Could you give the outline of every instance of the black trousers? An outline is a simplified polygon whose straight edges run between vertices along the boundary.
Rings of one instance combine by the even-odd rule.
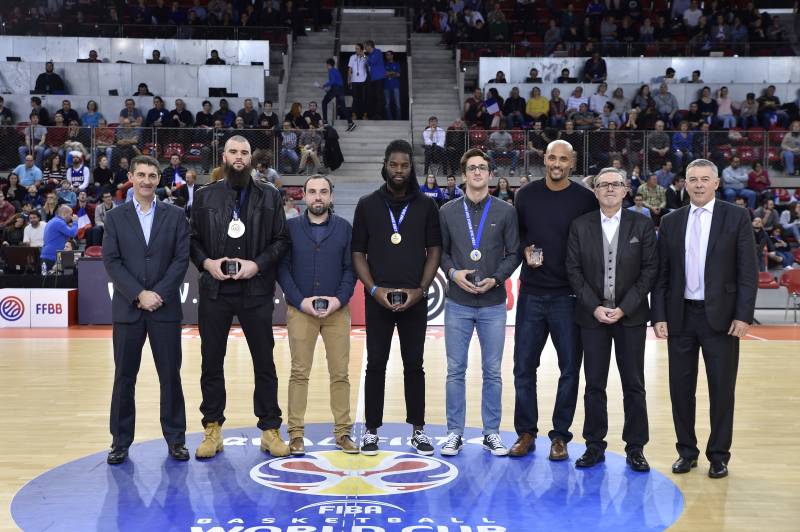
[[[585,416],[583,434],[587,447],[595,447],[605,451],[607,444],[605,440],[608,430],[607,398],[606,390],[610,364],[612,339],[623,392],[624,423],[622,438],[626,443],[625,452],[641,451],[649,439],[649,433],[644,380],[644,362],[646,331],[646,325],[627,327],[619,323],[592,328],[581,328],[581,335],[584,351],[584,372],[586,381],[584,399]]]
[[[437,144],[424,145],[424,172],[427,174],[431,164],[441,164],[445,162],[445,149]]]
[[[202,399],[200,410],[203,415],[202,422],[204,427],[210,422],[225,423],[226,391],[223,369],[228,335],[234,316],[238,317],[253,361],[255,384],[253,399],[255,415],[258,419],[257,427],[262,430],[279,428],[282,424],[281,413],[278,403],[278,380],[273,358],[274,339],[271,326],[273,307],[270,297],[263,303],[252,306],[243,295],[220,295],[215,299],[210,299],[201,292],[198,311],[198,323],[201,340],[201,385]]]
[[[356,82],[351,83],[352,103],[352,112],[355,116],[355,118],[360,120],[364,118],[364,114],[371,110],[367,108],[368,96],[368,81]],[[370,119],[372,117],[370,112]]]
[[[691,459],[696,459],[699,455],[695,430],[696,398],[699,352],[701,347],[705,364],[710,400],[710,434],[706,449],[706,458],[729,462],[732,441],[735,388],[739,357],[739,338],[713,330],[707,320],[703,303],[687,303],[684,307],[684,317],[683,330],[677,333],[669,332],[668,340],[670,397],[672,402],[672,411],[677,440],[676,448],[680,456]]]
[[[185,444],[186,419],[184,398],[181,384],[180,371],[182,359],[180,322],[165,322],[153,320],[146,310],[138,321],[131,323],[113,323],[113,344],[115,367],[110,416],[110,429],[113,439],[113,445],[119,447],[129,447],[134,438],[136,412],[135,407],[135,387],[145,340],[149,338],[160,386],[160,419],[163,435],[168,444]]]
[[[368,81],[369,86],[368,89],[368,107],[369,119],[374,120],[379,119],[383,119],[385,114],[384,79],[377,80],[372,80]]]
[[[404,312],[392,312],[379,305],[372,297],[367,294],[365,303],[367,364],[365,382],[365,420],[367,429],[375,430],[382,425],[383,420],[386,368],[389,357],[393,333],[396,325],[398,333],[404,370],[404,390],[407,414],[406,422],[415,425],[424,425],[425,405],[425,376],[423,366],[424,343],[427,325],[427,302],[423,300]]]

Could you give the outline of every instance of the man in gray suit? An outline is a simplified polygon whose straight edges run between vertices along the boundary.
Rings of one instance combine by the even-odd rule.
[[[114,286],[112,303],[113,339],[115,367],[110,419],[110,430],[113,437],[112,447],[107,459],[108,464],[119,464],[125,461],[134,436],[135,418],[135,386],[145,339],[149,337],[160,384],[160,417],[163,434],[167,442],[169,455],[174,459],[184,461],[190,459],[185,444],[185,407],[180,376],[181,358],[180,327],[182,316],[179,288],[188,269],[190,240],[189,226],[182,208],[156,201],[155,194],[160,178],[157,160],[147,156],[137,156],[131,162],[129,177],[134,192],[132,201],[107,213],[103,243],[103,259],[108,275]]]
[[[583,432],[588,450],[574,464],[580,468],[591,467],[604,460],[608,422],[606,391],[613,339],[617,364],[622,385],[625,420],[623,430],[627,463],[634,471],[649,471],[649,466],[642,451],[649,438],[644,379],[644,366],[646,327],[649,316],[648,294],[652,288],[657,274],[658,261],[655,229],[650,218],[621,207],[627,191],[625,176],[620,170],[611,167],[602,169],[594,179],[593,186],[601,208],[583,215],[572,222],[567,245],[566,268],[570,284],[576,295],[575,320],[579,327],[584,350],[584,369],[586,384],[584,397],[585,417]]]

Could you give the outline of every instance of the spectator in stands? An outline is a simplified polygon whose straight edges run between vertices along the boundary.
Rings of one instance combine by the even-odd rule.
[[[424,162],[424,171],[427,175],[431,164],[437,164],[441,165],[444,161],[446,151],[445,147],[446,143],[446,135],[444,130],[438,126],[438,119],[434,116],[430,116],[428,126],[422,133],[425,157]]]
[[[653,78],[653,83],[657,83],[659,84],[664,83],[669,84],[678,82],[678,80],[675,76],[676,72],[672,67],[668,67],[665,71],[665,74],[654,79]]]
[[[687,83],[697,84],[704,83],[704,82],[701,78],[701,71],[699,70],[693,70],[690,79],[686,80]]]
[[[549,101],[549,110],[548,114],[550,126],[559,129],[564,128],[567,117],[567,104],[560,96],[560,90],[554,87],[551,91],[551,97]]]
[[[211,167],[212,159],[216,153],[219,158],[221,154],[226,140],[229,135],[227,130],[220,119],[215,119],[214,123],[214,127],[211,131],[211,138],[209,142],[201,148],[202,161],[202,165],[204,173],[208,173]]]
[[[297,217],[301,215],[299,209],[295,206],[294,199],[291,195],[285,193],[284,198],[284,210],[285,216],[287,220]]]
[[[443,190],[438,185],[434,174],[427,174],[424,183],[419,186],[420,192],[433,200],[439,208],[445,201],[445,196]]]
[[[495,3],[493,10],[489,12],[487,16],[489,37],[490,41],[503,42],[511,41],[511,31],[510,26],[503,11],[502,11],[500,3]]]
[[[599,116],[603,129],[610,129],[610,124],[614,124],[614,129],[621,127],[622,123],[620,118],[615,109],[614,103],[607,101],[603,106],[602,111]]]
[[[753,161],[752,168],[748,176],[747,188],[754,191],[757,195],[759,204],[763,203],[770,195],[770,191],[771,183],[767,172],[763,165],[760,161]]]
[[[303,117],[302,112],[302,105],[298,102],[293,102],[291,106],[290,111],[284,116],[284,121],[288,121],[293,129],[306,129],[308,126],[308,124]]]
[[[550,106],[549,100],[541,95],[541,89],[535,86],[531,89],[530,96],[526,103],[525,113],[527,121],[534,121],[538,120],[545,121],[547,120]]]
[[[716,117],[717,121],[716,125],[724,129],[729,129],[736,126],[736,118],[733,111],[733,104],[728,95],[728,88],[725,85],[718,90],[717,97],[717,113]]]
[[[400,104],[400,89],[401,67],[394,59],[394,55],[392,51],[387,51],[385,54],[385,61],[384,65],[386,73],[386,78],[384,86],[384,96],[387,120],[401,120],[402,108]]]
[[[588,110],[589,101],[587,97],[583,95],[583,89],[580,85],[573,90],[572,95],[568,98],[567,103],[566,110],[568,114],[571,112],[578,111],[581,104],[586,104]]]
[[[132,124],[139,127],[143,121],[143,116],[140,110],[135,105],[135,101],[132,97],[125,100],[125,107],[120,112],[118,119],[118,123],[123,123],[125,119],[129,119]]]
[[[179,98],[175,100],[175,109],[169,112],[169,118],[166,125],[173,128],[190,128],[194,126],[194,119],[191,113],[185,108],[185,102]]]
[[[312,164],[311,174],[316,174],[321,165],[319,155],[320,150],[322,143],[322,135],[320,130],[311,125],[306,129],[301,130],[299,140],[300,155],[299,170],[303,171],[310,160]]]
[[[119,152],[121,156],[129,160],[133,157],[140,155],[141,153],[138,146],[140,139],[140,130],[133,127],[132,122],[130,118],[124,117],[120,123],[120,127],[116,128],[116,148]]]
[[[651,174],[646,182],[637,188],[637,195],[641,195],[643,200],[642,205],[648,208],[655,224],[658,225],[663,210],[666,206],[666,190],[657,183],[657,179],[655,174]]]
[[[58,197],[55,191],[46,194],[44,203],[41,208],[39,212],[41,213],[43,222],[47,222],[56,216],[57,208],[59,204],[58,201]]]
[[[93,100],[89,100],[87,104],[87,111],[81,115],[80,119],[80,123],[87,127],[96,127],[99,125],[99,121],[103,119],[103,115],[98,112],[98,106],[97,102]]]
[[[21,203],[23,210],[23,214],[25,217],[30,210],[25,207],[28,206],[31,208],[41,206],[42,202],[42,198],[39,193],[39,189],[35,185],[31,185],[25,190],[25,194],[22,199]]]
[[[724,197],[728,201],[732,203],[737,196],[743,197],[746,201],[749,209],[753,210],[755,207],[757,193],[747,188],[748,178],[748,173],[746,169],[741,166],[741,159],[737,156],[733,156],[730,165],[723,170],[722,175],[722,184]]]
[[[578,107],[578,110],[568,114],[569,120],[573,122],[575,129],[580,130],[590,130],[594,129],[595,119],[595,114],[589,110],[587,103],[581,102]]]
[[[367,109],[367,94],[368,90],[367,69],[367,58],[364,53],[364,49],[362,43],[355,43],[355,53],[349,57],[347,72],[347,83],[353,98],[352,105],[352,109],[356,119],[363,119]]]
[[[673,182],[676,175],[672,170],[673,166],[672,162],[667,158],[663,163],[661,168],[655,173],[657,183],[661,186],[666,189],[671,186]]]
[[[20,179],[18,173],[12,172],[8,178],[8,182],[1,187],[7,201],[11,203],[17,208],[20,204],[24,197],[26,188],[20,184]]]
[[[712,98],[710,87],[706,86],[701,89],[700,97],[697,102],[698,104],[698,109],[700,112],[704,121],[712,125],[715,123],[718,110],[718,103]]]
[[[593,112],[598,114],[602,112],[605,104],[611,100],[606,94],[608,86],[605,82],[601,82],[598,86],[596,93],[589,97],[589,109]]]
[[[782,127],[786,127],[788,120],[788,114],[784,111],[780,109],[781,101],[775,94],[776,87],[773,85],[769,85],[762,96],[757,99],[759,106],[758,115],[759,121],[764,129],[768,129],[773,125],[778,124]]]
[[[54,63],[51,61],[47,61],[45,68],[45,72],[39,75],[36,80],[34,91],[39,94],[57,94],[65,92],[65,87],[63,79],[58,74],[54,72]]]
[[[782,157],[785,166],[785,170],[788,175],[800,175],[800,168],[795,168],[795,160],[800,154],[800,121],[793,121],[790,127],[790,131],[785,134],[781,143]]]
[[[321,115],[317,111],[317,102],[313,101],[309,101],[307,110],[301,115],[309,128],[314,127],[312,128],[319,129],[322,125],[322,119]]]
[[[655,29],[650,18],[645,18],[640,27],[639,28],[638,37],[638,41],[642,43],[651,43],[655,41]]]
[[[605,60],[602,59],[599,52],[593,52],[591,57],[585,63],[583,71],[583,77],[585,82],[590,83],[600,83],[605,81],[607,76],[607,69]]]
[[[82,62],[91,63],[101,63],[102,61],[98,58],[98,54],[96,50],[90,50],[87,59],[83,60],[82,61]],[[80,59],[79,62],[81,62],[81,61]]]
[[[278,128],[280,124],[279,116],[273,111],[273,103],[269,100],[265,100],[262,112],[259,118],[259,124],[262,128],[274,130]],[[323,116],[323,122],[327,121]],[[323,102],[323,109],[325,105]]]
[[[108,127],[105,119],[101,117],[94,131],[96,149],[94,155],[95,160],[99,159],[99,155],[104,153],[110,164],[112,160],[112,156],[115,142],[115,132],[113,128]]]
[[[30,125],[25,128],[25,137],[24,144],[18,148],[21,163],[25,163],[27,156],[30,154],[34,156],[37,167],[41,167],[42,160],[47,149],[46,139],[47,133],[47,129],[39,123],[39,115],[34,112],[30,113]]]
[[[254,107],[252,99],[248,98],[244,100],[244,107],[238,111],[237,116],[243,118],[245,127],[249,128],[253,128],[257,127],[258,123],[258,119],[259,115],[257,110]]]
[[[650,91],[650,87],[646,84],[641,85],[633,99],[631,105],[632,108],[638,108],[640,113],[644,111],[649,105],[653,100]]]
[[[89,153],[86,147],[91,145],[91,139],[90,130],[79,126],[77,121],[74,120],[69,123],[67,130],[67,135],[63,147],[67,164],[70,165],[70,154],[77,151],[85,160],[89,158]]]
[[[385,69],[383,52],[375,47],[374,41],[369,40],[365,42],[365,51],[367,55],[367,62],[369,69],[369,80],[368,111],[370,119],[382,119],[384,114],[384,95]]]
[[[24,228],[22,244],[27,246],[41,248],[43,245],[46,222],[41,221],[41,215],[37,210],[32,210],[28,215],[28,223]]]
[[[57,208],[56,216],[46,223],[44,234],[42,249],[40,255],[40,259],[45,265],[48,271],[52,270],[55,264],[56,256],[57,252],[63,250],[67,241],[77,235],[78,229],[78,217],[74,214],[70,205],[62,205]]]
[[[158,187],[167,195],[171,194],[172,190],[184,184],[187,171],[186,167],[182,166],[180,154],[172,154],[170,157],[170,165],[163,169],[161,175],[161,180]]]
[[[146,62],[148,64],[164,64],[167,62],[161,58],[161,54],[159,50],[155,49],[154,49],[151,54],[151,58],[147,59]]]
[[[73,213],[78,216],[78,226],[79,230],[78,237],[80,240],[85,235],[85,231],[92,227],[94,220],[94,216],[96,205],[90,202],[88,196],[87,192],[83,190],[77,193],[77,201],[73,208]]]
[[[0,226],[6,226],[13,218],[17,211],[16,207],[9,201],[7,201],[6,196],[4,192],[0,191]]]
[[[540,76],[539,71],[535,68],[530,68],[529,74],[526,78],[524,82],[527,83],[542,83],[542,79]]]
[[[229,109],[229,105],[227,100],[225,98],[221,98],[219,102],[219,108],[213,115],[215,120],[219,119],[223,124],[223,126],[227,128],[232,127],[236,116],[233,111]]]
[[[600,24],[600,41],[604,43],[613,43],[619,41],[619,29],[617,25],[616,20],[613,14],[609,14],[603,18]]]
[[[495,172],[497,167],[497,159],[500,157],[507,157],[511,159],[511,165],[510,174],[512,177],[515,173],[519,157],[518,149],[514,146],[514,142],[510,133],[505,130],[494,131],[489,137],[488,142],[488,149],[487,153],[492,167],[492,172]]]
[[[145,83],[139,83],[137,90],[133,95],[134,96],[154,96],[150,91],[148,85]]]
[[[705,121],[699,109],[699,105],[698,101],[694,101],[690,103],[688,111],[684,116],[685,121],[689,122],[689,127],[694,130],[698,129],[704,124],[709,123]]]
[[[541,119],[533,121],[533,128],[529,131],[526,152],[527,161],[530,166],[535,166],[538,170],[544,166],[544,154],[548,145],[552,140],[547,136],[546,132],[542,129],[543,123]]]
[[[473,96],[466,100],[464,107],[464,120],[471,125],[480,125],[487,129],[491,126],[492,116],[486,111],[486,107],[483,98],[483,94],[480,88],[476,88],[474,91]]]
[[[155,96],[153,99],[153,108],[148,111],[144,123],[146,127],[160,127],[169,125],[169,119],[170,115],[168,111],[164,106],[164,100],[159,96]]]
[[[75,191],[85,191],[89,187],[91,175],[90,169],[84,164],[84,157],[78,152],[73,152],[72,155],[71,166],[67,170],[67,177],[65,181],[68,182]]]
[[[164,0],[156,0],[156,5],[150,8],[150,13],[153,20],[153,24],[158,25],[166,25],[169,21],[169,17],[170,11],[165,5]]]
[[[107,212],[114,208],[114,203],[112,193],[106,189],[102,194],[101,200],[94,209],[93,226],[85,233],[86,239],[86,246],[87,248],[93,245],[102,245],[104,230],[104,224]]]
[[[13,215],[9,221],[3,226],[2,243],[3,246],[21,246],[24,236],[25,221],[20,212]]]
[[[679,109],[679,105],[676,97],[671,92],[670,94],[668,86],[665,82],[660,84],[658,93],[653,96],[653,100],[655,104],[659,119],[663,121],[666,124],[672,124],[675,115]]]
[[[463,191],[456,185],[456,180],[455,176],[451,174],[447,176],[447,185],[442,191],[444,195],[444,201],[445,203],[451,200],[455,199],[464,195]]]
[[[65,179],[61,184],[61,188],[57,191],[58,203],[68,205],[71,209],[77,202],[77,194],[73,191],[72,186],[69,180]]]
[[[766,231],[770,231],[775,228],[780,228],[780,220],[779,215],[775,208],[774,200],[768,199],[764,204],[753,212],[753,216],[761,218]],[[742,206],[746,208],[746,203]],[[742,201],[744,201],[742,197]]]
[[[45,150],[44,157],[47,158],[53,153],[58,153],[63,156],[64,152],[63,146],[67,139],[68,130],[65,126],[64,117],[62,114],[56,113],[54,116],[55,125],[48,128],[47,133],[47,139],[46,143],[47,149]]]
[[[770,267],[770,263],[781,265],[783,261],[782,257],[776,254],[773,244],[763,227],[762,218],[754,217],[751,222],[754,234],[755,249],[758,261],[759,271],[764,272]]]
[[[195,118],[195,128],[209,129],[213,128],[214,120],[212,110],[212,106],[211,101],[205,100],[202,102],[202,106],[201,110],[196,113]]]
[[[782,258],[782,264],[785,269],[792,269],[794,266],[795,259],[792,253],[790,244],[785,241],[782,236],[782,231],[778,226],[769,231],[768,232],[772,244],[776,254]]]
[[[693,151],[694,143],[694,135],[689,129],[688,121],[682,120],[679,125],[679,130],[673,133],[671,142],[672,154],[674,165],[678,172],[683,172],[684,168],[694,157]]]
[[[493,190],[491,194],[496,197],[508,203],[513,204],[515,195],[510,185],[508,180],[504,177],[499,177],[497,187]]]
[[[93,192],[93,196],[99,199],[104,191],[111,191],[114,176],[110,166],[110,159],[105,155],[101,155],[97,160],[97,166],[92,170]]]
[[[650,165],[650,169],[656,169],[661,167],[670,150],[670,139],[668,134],[664,130],[664,121],[658,120],[655,124],[655,130],[648,134],[648,141]]]
[[[682,17],[685,26],[691,30],[692,29],[697,27],[699,23],[700,19],[703,15],[702,10],[698,6],[698,2],[695,0],[690,1],[690,7],[683,12]]]
[[[503,71],[497,71],[497,72],[494,78],[489,80],[488,83],[492,83],[499,84],[507,83],[507,80]]]
[[[445,141],[444,172],[456,174],[460,168],[460,160],[463,154],[466,150],[467,140],[467,125],[460,119],[456,119],[446,132]]]
[[[525,123],[526,100],[520,96],[518,87],[513,87],[510,95],[504,102],[502,110],[506,120],[505,125],[507,129],[513,129],[517,125],[521,128]]]
[[[555,82],[560,83],[577,83],[577,78],[571,77],[570,72],[568,68],[563,68],[560,75]]]
[[[796,242],[800,244],[800,202],[792,202],[787,209],[782,212],[780,216],[780,223],[781,227],[787,234],[791,234]]]
[[[667,188],[665,193],[666,201],[665,213],[672,211],[689,204],[690,200],[688,192],[685,189],[685,177],[681,175],[674,175],[671,185]]]
[[[269,157],[266,157],[256,163],[254,178],[259,179],[264,182],[268,182],[276,186],[276,188],[281,188],[281,178],[277,171],[271,167],[270,161]]]
[[[297,173],[299,165],[299,156],[297,152],[298,144],[298,137],[297,132],[292,128],[292,124],[287,120],[284,120],[281,135],[280,161],[284,163],[283,167],[278,166],[285,173],[293,174]]]
[[[0,126],[6,125],[8,123],[13,123],[13,116],[11,110],[4,105],[4,98],[0,95]]]
[[[46,189],[48,190],[52,190],[56,187],[60,186],[61,181],[65,178],[66,173],[62,163],[63,158],[57,152],[51,154],[46,161],[42,179]]]

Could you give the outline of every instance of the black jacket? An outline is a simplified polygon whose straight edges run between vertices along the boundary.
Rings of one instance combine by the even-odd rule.
[[[649,316],[648,294],[654,285],[658,267],[656,235],[654,225],[649,218],[623,208],[618,229],[618,245],[614,288],[616,305],[626,313],[621,320],[623,326],[638,326],[647,324]],[[577,297],[575,320],[580,326],[592,328],[600,325],[593,315],[594,311],[603,301],[605,267],[603,253],[603,232],[600,212],[596,210],[576,218],[571,224],[566,255],[566,269],[570,284]]]
[[[339,138],[338,133],[332,126],[326,126],[324,132],[325,143],[324,158],[325,164],[331,171],[338,169],[344,161],[338,140]]]
[[[273,297],[277,269],[281,259],[288,250],[290,245],[283,205],[279,191],[271,184],[253,180],[247,205],[246,232],[248,260],[254,261],[259,266],[259,274],[244,282],[244,294],[246,298],[257,296]],[[224,256],[228,225],[232,217],[234,202],[227,181],[221,180],[196,191],[192,206],[191,229],[191,259],[201,273],[199,288],[202,296],[216,300],[220,284],[202,267],[206,258],[217,259]]]

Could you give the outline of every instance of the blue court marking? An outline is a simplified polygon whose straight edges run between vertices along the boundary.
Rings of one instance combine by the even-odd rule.
[[[494,457],[482,449],[480,430],[468,429],[464,437],[469,441],[457,457],[434,456],[420,458],[408,444],[409,425],[389,424],[381,427],[381,455],[370,458],[336,451],[329,424],[306,425],[306,456],[274,459],[259,450],[257,428],[224,430],[225,451],[210,461],[176,462],[167,456],[166,445],[161,439],[133,444],[128,462],[118,466],[106,465],[106,450],[54,468],[27,483],[12,500],[11,513],[18,526],[26,531],[87,531],[92,530],[218,532],[381,532],[411,530],[443,532],[491,532],[531,530],[588,531],[659,531],[678,521],[685,503],[679,488],[661,472],[635,473],[626,466],[624,456],[606,452],[606,462],[588,470],[576,470],[574,462],[586,448],[580,444],[569,444],[570,459],[561,463],[548,461],[549,439],[539,437],[536,452],[524,458]],[[203,434],[187,434],[187,445],[192,455]],[[445,437],[446,427],[429,425],[425,428],[430,436]],[[516,439],[514,433],[501,434],[508,446]]]

